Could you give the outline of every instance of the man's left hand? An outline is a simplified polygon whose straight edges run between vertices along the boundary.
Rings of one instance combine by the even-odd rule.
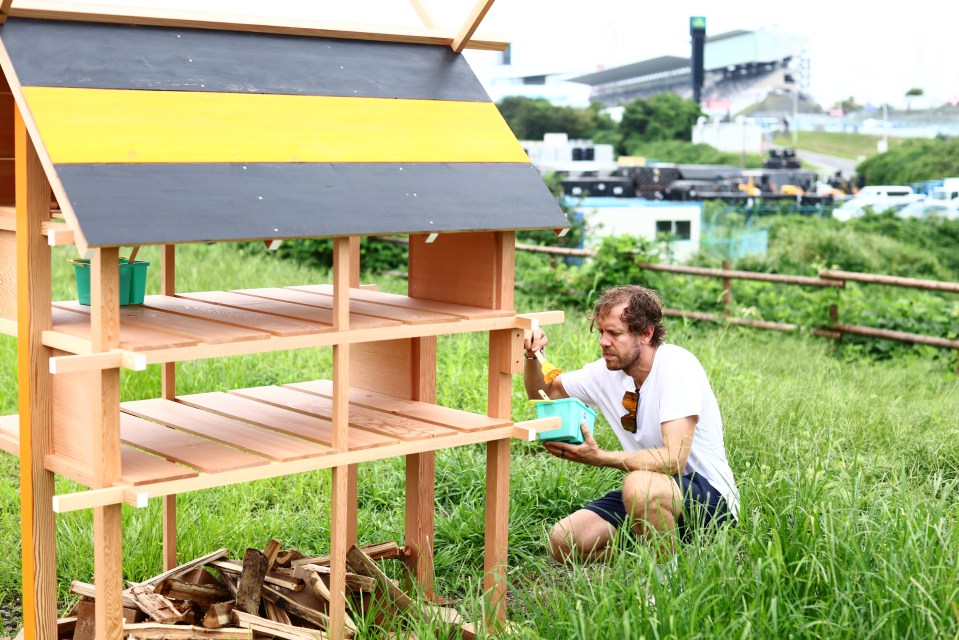
[[[542,444],[551,454],[562,459],[594,466],[603,466],[602,462],[604,451],[599,448],[586,424],[584,419],[580,426],[584,437],[584,442],[580,445],[558,442],[547,441]]]

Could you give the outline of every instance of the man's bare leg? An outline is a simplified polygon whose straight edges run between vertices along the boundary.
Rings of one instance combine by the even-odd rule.
[[[594,512],[582,508],[555,524],[549,535],[549,544],[551,553],[555,559],[561,562],[572,562],[579,560],[590,562],[606,560],[609,550],[609,544],[616,534],[616,528]]]
[[[664,474],[645,471],[633,471],[626,476],[623,489],[623,500],[627,513],[631,517],[633,530],[646,541],[662,540],[663,544],[657,550],[663,561],[675,555],[676,545],[675,537],[676,526],[682,507],[682,495],[674,479]]]

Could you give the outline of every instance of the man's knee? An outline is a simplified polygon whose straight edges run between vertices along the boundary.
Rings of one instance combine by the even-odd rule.
[[[663,482],[664,478],[671,484],[673,479],[662,474],[645,471],[635,471],[628,474],[624,480],[622,495],[625,509],[634,519],[647,521],[664,511],[672,513],[674,497],[671,490],[672,486]]]
[[[572,554],[575,547],[572,530],[569,528],[568,519],[556,523],[549,532],[549,536],[548,543],[550,552],[554,559],[561,561],[567,560]]]

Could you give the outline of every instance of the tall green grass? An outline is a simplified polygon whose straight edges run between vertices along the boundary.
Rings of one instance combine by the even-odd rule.
[[[706,328],[671,320],[669,340],[693,350],[705,366],[723,411],[728,455],[743,496],[739,526],[698,537],[682,547],[674,575],[661,584],[656,578],[655,561],[643,546],[625,537],[609,566],[563,567],[549,559],[544,542],[551,523],[621,483],[622,473],[559,462],[536,444],[513,442],[510,497],[509,618],[526,628],[525,637],[566,638],[792,637],[801,638],[959,638],[959,570],[957,564],[959,505],[959,382],[939,365],[916,359],[881,362],[848,359],[823,340],[743,330]],[[183,560],[226,546],[238,557],[247,546],[262,547],[273,537],[306,553],[324,553],[329,547],[329,472],[317,472],[180,495],[179,500],[179,552]],[[435,560],[437,589],[472,620],[482,615],[485,447],[473,446],[437,453]],[[329,349],[180,364],[179,393],[302,380],[331,375]],[[325,281],[326,273],[301,269],[260,256],[240,255],[236,246],[195,247],[178,255],[182,288],[247,287]],[[360,543],[403,539],[403,461],[394,459],[359,466]],[[439,403],[482,413],[486,405],[486,335],[441,336],[438,360]],[[19,627],[19,527],[18,462],[0,453],[0,537],[11,551],[0,556],[0,620],[7,634]],[[130,580],[142,579],[161,571],[160,509],[155,500],[145,509],[124,508],[124,574]],[[92,517],[88,511],[57,516],[57,571],[63,609],[71,600],[64,592],[72,579],[92,581]],[[552,361],[571,369],[599,353],[581,309],[568,309],[566,324],[549,328]],[[15,411],[15,342],[5,338],[0,343],[3,414]],[[123,376],[123,399],[155,396],[159,389],[156,370]],[[514,419],[531,417],[519,376],[514,379]],[[372,616],[357,613],[362,627],[374,638],[392,627],[375,627]],[[596,430],[600,445],[614,448],[616,439],[600,420]],[[525,312],[545,308],[520,294],[516,307]],[[59,478],[58,493],[77,488]],[[422,623],[418,637],[436,637]],[[401,574],[397,564],[386,563],[391,574]],[[384,287],[403,290],[395,280]]]

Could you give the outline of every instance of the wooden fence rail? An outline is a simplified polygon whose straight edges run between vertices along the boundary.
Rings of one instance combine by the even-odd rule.
[[[959,294],[959,283],[836,270],[820,270],[818,277],[762,273],[729,269],[730,264],[727,259],[719,269],[641,262],[636,264],[642,269],[701,277],[721,278],[723,282],[723,312],[719,314],[672,309],[664,309],[665,316],[712,322],[719,322],[759,329],[792,332],[802,328],[796,324],[731,317],[732,280],[748,280],[802,286],[845,288],[846,282],[857,282],[867,284],[876,284]],[[811,334],[832,339],[841,339],[844,333],[957,350],[959,355],[959,340],[838,322],[838,305],[832,304],[829,308],[830,326],[811,327]],[[531,245],[516,243],[516,250],[543,253],[560,256],[593,257],[595,252],[588,250]],[[406,244],[406,238],[375,236],[379,240]]]
[[[731,287],[732,280],[758,280],[782,284],[844,288],[847,281],[955,293],[959,294],[959,283],[907,278],[893,276],[833,270],[820,270],[819,278],[738,271],[729,269],[729,262],[724,260],[722,269],[716,269],[648,263],[637,263],[643,269],[702,277],[722,278],[723,282],[723,314],[713,314],[671,309],[664,311],[667,316],[727,323],[755,328],[788,332],[799,329],[795,324],[769,322],[729,317],[732,296]],[[926,345],[942,348],[959,350],[959,340],[838,322],[838,305],[832,304],[829,309],[830,326],[812,328],[812,333],[819,336],[840,339],[844,333]]]

